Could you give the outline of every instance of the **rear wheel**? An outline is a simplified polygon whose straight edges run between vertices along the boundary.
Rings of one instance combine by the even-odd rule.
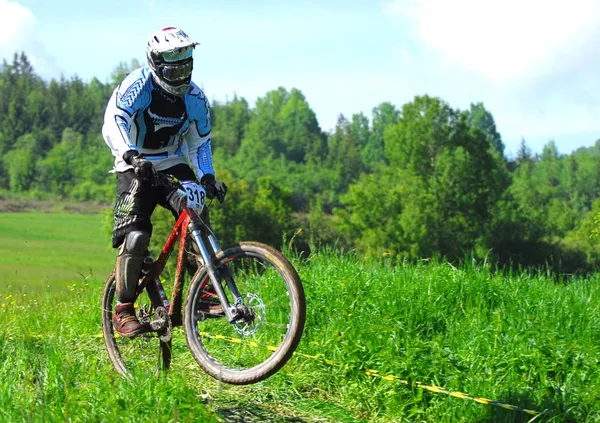
[[[113,326],[113,317],[115,308],[117,304],[116,293],[116,281],[114,270],[109,276],[105,284],[102,297],[102,326],[105,343],[108,354],[115,368],[121,375],[126,376],[134,374],[144,376],[151,374],[156,374],[159,369],[169,369],[171,361],[171,341],[162,342],[156,332],[147,332],[132,338],[125,338],[120,336]],[[149,322],[157,317],[145,290],[137,299],[135,304],[138,320]]]
[[[209,375],[223,382],[241,385],[255,383],[267,378],[276,372],[289,360],[300,341],[306,319],[306,308],[304,291],[299,276],[291,264],[280,252],[263,244],[245,242],[228,247],[217,253],[215,260],[216,275],[233,305],[233,299],[225,283],[228,277],[232,277],[245,303],[239,306],[243,316],[231,324],[224,315],[215,311],[215,295],[206,269],[200,269],[193,278],[186,299],[184,310],[184,327],[187,343],[196,361]]]

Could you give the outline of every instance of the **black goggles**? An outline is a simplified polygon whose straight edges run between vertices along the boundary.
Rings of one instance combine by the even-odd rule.
[[[193,60],[189,59],[184,62],[180,63],[176,63],[164,64],[160,65],[160,69],[161,75],[165,80],[172,82],[179,82],[187,80],[190,76],[192,72],[193,68]]]

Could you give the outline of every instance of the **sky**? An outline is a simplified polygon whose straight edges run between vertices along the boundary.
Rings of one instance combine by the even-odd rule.
[[[144,63],[146,42],[152,32],[167,26],[180,27],[199,44],[194,54],[194,81],[203,88],[210,100],[225,101],[237,94],[251,102],[280,86],[300,89],[315,112],[322,130],[332,130],[340,113],[347,117],[360,112],[370,117],[373,107],[388,101],[399,107],[420,95],[438,96],[454,108],[468,109],[471,103],[482,102],[494,117],[509,157],[514,156],[523,138],[534,152],[541,152],[544,145],[553,140],[561,153],[568,153],[580,147],[593,145],[600,135],[600,0],[286,0],[224,0],[211,2],[203,0],[105,0],[101,1],[45,0],[0,0],[0,58],[11,59],[15,51],[26,51],[39,75],[46,79],[77,75],[88,82],[95,77],[105,83],[119,62],[130,62],[134,57]]]

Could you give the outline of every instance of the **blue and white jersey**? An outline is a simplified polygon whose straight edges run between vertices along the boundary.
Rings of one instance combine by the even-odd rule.
[[[105,141],[110,148],[115,159],[114,171],[121,172],[132,167],[123,161],[123,154],[127,151],[133,149],[138,151],[151,161],[157,170],[164,170],[178,164],[188,164],[188,156],[195,170],[199,180],[204,174],[214,174],[211,149],[211,129],[209,104],[202,90],[192,82],[187,93],[181,97],[173,96],[154,85],[149,67],[144,67],[131,72],[114,91],[106,108],[102,132]]]

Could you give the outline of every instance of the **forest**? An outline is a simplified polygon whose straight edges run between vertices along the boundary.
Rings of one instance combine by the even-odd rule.
[[[323,131],[308,101],[299,89],[278,87],[253,102],[236,95],[225,101],[211,101],[213,159],[218,179],[225,181],[230,189],[225,204],[211,204],[212,225],[223,241],[258,240],[280,247],[286,242],[308,256],[317,247],[347,251],[352,250],[365,257],[383,257],[393,260],[445,259],[454,262],[469,260],[485,261],[506,269],[537,268],[560,275],[583,274],[594,271],[600,260],[596,238],[600,205],[600,139],[593,147],[577,149],[570,154],[560,154],[554,142],[549,140],[541,153],[533,153],[523,139],[516,157],[507,157],[492,114],[481,102],[472,103],[467,111],[456,109],[440,98],[424,94],[401,106],[389,102],[373,105],[371,117],[359,112],[351,116],[340,115],[332,133]],[[128,71],[141,65],[136,61],[117,64],[109,82],[85,82],[76,76],[47,81],[38,76],[24,52],[0,65],[0,198],[18,198],[101,203],[109,209],[115,198],[115,176],[109,172],[114,160],[100,133],[107,99]]]

